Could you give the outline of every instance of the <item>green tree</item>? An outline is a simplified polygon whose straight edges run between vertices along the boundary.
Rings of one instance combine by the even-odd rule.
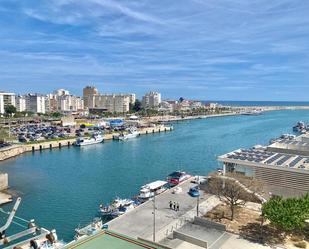
[[[12,105],[9,105],[5,106],[5,113],[10,116],[15,113],[16,113],[16,107]]]
[[[58,112],[54,112],[50,114],[51,116],[51,117],[55,118],[59,118],[63,115],[62,114]]]
[[[305,220],[309,218],[309,194],[305,195],[306,196],[295,198],[290,198],[284,199],[281,197],[275,197],[271,198],[268,202],[264,203],[262,208],[262,212],[265,218],[267,218],[273,225],[282,230],[286,232],[297,230],[302,230],[305,226]]]
[[[132,108],[133,111],[138,112],[141,110],[142,110],[142,104],[140,100],[136,99],[134,104]]]

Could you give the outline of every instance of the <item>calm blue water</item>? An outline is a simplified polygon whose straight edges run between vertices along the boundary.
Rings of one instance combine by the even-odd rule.
[[[218,101],[213,100],[215,101],[202,101],[207,103],[211,102],[212,103],[217,103],[228,106],[309,106],[309,102],[299,101],[292,101],[294,102],[288,101],[227,101]]]
[[[185,170],[193,174],[205,174],[219,167],[215,157],[241,147],[247,147],[257,144],[263,144],[268,143],[269,139],[291,131],[294,124],[300,120],[309,121],[309,111],[276,111],[266,113],[260,116],[241,116],[216,118],[179,122],[174,125],[175,131],[145,136],[124,142],[109,141],[102,144],[80,148],[63,148],[28,154],[0,163],[0,170],[9,173],[11,187],[19,192],[23,199],[18,215],[27,219],[35,218],[38,223],[48,228],[56,228],[60,237],[68,240],[72,238],[74,229],[77,225],[88,223],[96,214],[98,205],[102,202],[107,203],[116,196],[129,197],[137,194],[140,186],[148,182],[158,179],[164,179],[170,172],[178,169]]]

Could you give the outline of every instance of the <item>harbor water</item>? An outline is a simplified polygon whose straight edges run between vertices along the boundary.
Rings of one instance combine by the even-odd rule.
[[[47,228],[56,228],[60,237],[67,241],[73,238],[74,230],[79,224],[83,225],[91,221],[96,214],[100,203],[107,203],[117,196],[122,197],[130,197],[137,194],[141,185],[159,179],[163,179],[174,170],[184,170],[194,175],[198,174],[205,175],[221,166],[216,160],[217,156],[242,147],[246,148],[258,144],[267,144],[270,139],[285,133],[291,133],[293,125],[300,120],[309,121],[309,111],[303,110],[267,112],[259,116],[234,116],[203,119],[174,123],[174,131],[147,135],[123,142],[115,141],[108,141],[104,143],[80,148],[75,147],[47,150],[41,152],[29,153],[0,163],[0,171],[9,173],[11,189],[23,198],[22,204],[16,214],[27,219],[35,218],[37,223]],[[8,211],[12,204],[2,207]],[[0,214],[2,225],[4,217]]]

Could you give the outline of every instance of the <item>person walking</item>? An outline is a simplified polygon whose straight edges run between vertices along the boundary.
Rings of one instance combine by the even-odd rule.
[[[172,209],[173,204],[171,200],[169,203],[169,208]]]
[[[179,211],[179,203],[177,203],[176,207],[176,211]]]
[[[176,211],[176,202],[174,202],[173,205],[173,210]]]

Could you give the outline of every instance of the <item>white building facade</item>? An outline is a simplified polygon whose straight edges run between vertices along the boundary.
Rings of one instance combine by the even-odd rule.
[[[45,104],[45,96],[38,94],[28,94],[25,96],[26,104],[26,111],[32,112],[35,113],[46,113]]]
[[[155,109],[159,108],[161,101],[161,93],[155,92],[150,92],[146,94],[145,95],[142,100],[142,104],[145,109]]]
[[[5,108],[6,106],[11,105],[16,106],[15,97],[15,93],[0,92],[0,114],[4,114],[5,112]]]
[[[130,104],[134,104],[135,100],[136,99],[135,94],[101,94],[97,95],[93,95],[89,98],[88,99],[88,104],[90,109],[99,109],[114,113],[123,113],[128,112],[130,108]]]
[[[17,112],[22,112],[26,111],[26,100],[25,96],[21,95],[17,95],[15,99],[16,104],[16,108]]]

